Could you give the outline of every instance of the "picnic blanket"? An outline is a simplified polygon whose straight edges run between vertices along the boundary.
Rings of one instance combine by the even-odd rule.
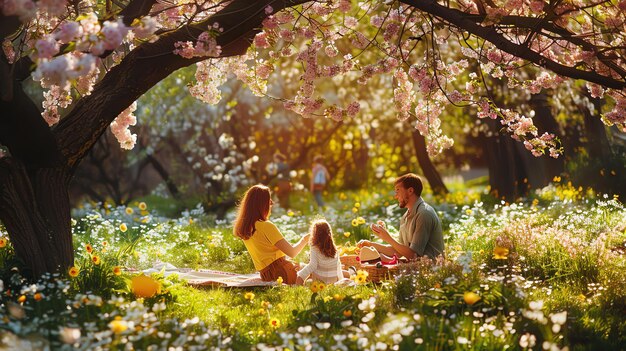
[[[189,268],[178,268],[168,263],[156,263],[153,267],[142,271],[146,274],[161,272],[166,276],[173,274],[178,274],[179,278],[187,281],[190,285],[197,286],[210,286],[241,287],[270,286],[277,284],[274,282],[268,282],[262,281],[258,272],[249,274],[240,274],[229,272],[203,269],[197,270],[193,270]]]

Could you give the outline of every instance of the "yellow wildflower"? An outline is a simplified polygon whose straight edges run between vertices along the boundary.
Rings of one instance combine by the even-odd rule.
[[[293,211],[289,210],[287,214],[289,216],[294,216],[295,214]]]
[[[469,305],[472,305],[479,301],[481,298],[479,295],[473,292],[465,292],[463,296],[464,301]]]
[[[336,294],[332,297],[336,300],[334,301],[342,301],[344,298],[344,296],[337,294]]]
[[[21,295],[17,300],[17,302],[22,303],[24,303],[26,301],[26,297],[25,295]]]
[[[344,316],[348,318],[352,316],[352,311],[350,310],[344,310],[343,313]]]
[[[351,221],[352,226],[358,226],[359,224],[356,218]]]
[[[0,248],[3,248],[7,246],[8,241],[4,238],[0,238]]]
[[[323,282],[319,282],[318,285],[318,290],[320,291],[324,290],[326,286],[325,285]]]
[[[86,243],[85,248],[88,253],[91,253],[93,250],[93,248],[91,244],[87,244]]]
[[[134,211],[132,208],[128,207],[125,210],[126,214],[131,215],[135,212]]]
[[[508,259],[509,249],[507,248],[496,246],[494,249],[493,254],[493,258],[496,259],[500,260],[501,259]]]
[[[122,320],[121,320],[116,317],[116,319],[110,322],[109,325],[110,328],[113,333],[118,334],[123,332],[127,330],[128,329],[128,325],[126,321]]]
[[[357,223],[359,224],[363,224],[365,223],[365,219],[362,217],[358,217],[357,219]]]
[[[252,300],[254,299],[255,295],[255,294],[251,292],[248,292],[244,294],[244,298],[247,300],[253,301]]]
[[[344,232],[344,234],[343,234],[346,238],[350,237],[351,233],[349,232]]]
[[[281,324],[279,320],[275,318],[271,318],[269,322],[269,325],[274,328],[279,328]]]
[[[35,301],[40,301],[43,297],[44,296],[40,293],[35,293],[34,296]]]
[[[142,211],[145,211],[147,208],[147,206],[145,202],[141,202],[138,204],[138,208]]]
[[[91,257],[92,261],[95,265],[99,265],[101,261],[100,257],[96,255],[95,255]]]
[[[72,277],[77,277],[79,273],[80,270],[77,267],[73,266],[69,269],[69,271],[68,272],[71,278]]]
[[[128,229],[127,225],[124,223],[122,223],[119,227],[120,231],[122,232],[126,232]]]
[[[259,315],[261,315],[265,314],[266,310],[264,308],[260,308],[258,311]]]
[[[283,280],[282,276],[279,276],[276,281],[277,285],[280,286],[283,284]]]
[[[356,202],[354,205],[354,207],[358,208],[362,205],[358,202]]]
[[[114,268],[113,266],[113,271],[114,275],[118,276],[121,275],[121,267],[119,266],[115,266]]]

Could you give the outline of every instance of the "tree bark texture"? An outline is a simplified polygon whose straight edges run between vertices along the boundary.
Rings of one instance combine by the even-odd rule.
[[[419,165],[434,194],[442,195],[449,192],[443,181],[441,176],[435,167],[430,158],[427,151],[425,138],[416,130],[412,130],[412,139]]]

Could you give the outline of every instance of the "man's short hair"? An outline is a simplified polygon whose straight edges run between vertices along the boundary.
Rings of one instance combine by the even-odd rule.
[[[413,188],[416,196],[420,197],[423,190],[423,185],[422,181],[420,177],[413,173],[408,173],[397,178],[394,184],[401,184],[405,189]]]

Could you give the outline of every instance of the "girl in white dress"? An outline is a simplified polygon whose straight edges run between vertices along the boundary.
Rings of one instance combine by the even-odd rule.
[[[296,284],[303,284],[310,275],[312,279],[321,281],[327,284],[334,283],[344,278],[338,251],[334,243],[332,230],[328,222],[324,220],[316,220],[311,225],[309,231],[311,235],[310,244],[311,249],[310,256],[310,262],[302,269],[297,274]]]

